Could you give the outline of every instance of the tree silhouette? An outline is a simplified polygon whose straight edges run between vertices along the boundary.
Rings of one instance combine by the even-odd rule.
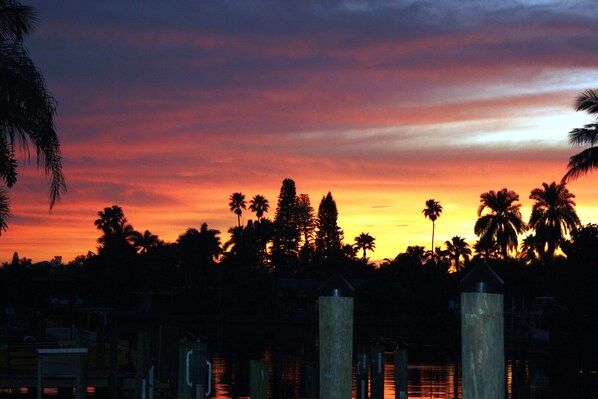
[[[255,224],[250,220],[245,227],[235,227],[229,229],[230,239],[224,244],[223,249],[226,251],[225,258],[226,263],[233,265],[233,272],[240,271],[242,276],[246,276],[250,272],[258,269],[260,256],[260,243],[256,234]]]
[[[133,245],[140,253],[145,254],[158,247],[161,245],[165,245],[163,241],[159,239],[157,235],[152,234],[149,230],[145,230],[144,234],[140,234],[140,233],[133,238]]]
[[[553,182],[549,185],[546,183],[542,183],[543,188],[536,188],[532,190],[529,198],[535,201],[533,205],[529,223],[530,228],[533,228],[536,232],[536,247],[539,251],[541,256],[551,258],[553,257],[556,250],[566,235],[581,224],[579,219],[575,210],[575,203],[573,199],[575,195],[569,192],[564,183],[557,184]]]
[[[536,236],[532,234],[528,234],[521,242],[520,251],[518,255],[518,259],[526,263],[527,264],[536,260],[537,258],[537,252],[541,252],[538,249],[538,240]]]
[[[222,252],[219,235],[220,231],[208,228],[207,223],[203,223],[199,231],[194,228],[190,228],[178,237],[177,241],[179,248],[179,257],[183,267],[188,269],[195,268],[204,270],[214,264]]]
[[[310,199],[308,194],[300,194],[297,198],[297,223],[300,235],[302,236],[303,248],[310,248],[315,228],[314,208],[310,205]]]
[[[102,245],[101,250],[106,251],[114,251],[115,254],[122,254],[122,252],[134,248],[134,242],[138,239],[139,235],[128,222],[121,207],[114,204],[112,207],[107,207],[102,211],[98,211],[98,219],[94,220],[94,224],[103,234],[97,241]]]
[[[366,251],[375,251],[375,238],[368,233],[361,232],[359,236],[355,237],[355,246],[357,250],[362,250],[363,252],[362,260],[365,261],[366,259]]]
[[[255,213],[257,217],[259,222],[264,214],[268,212],[269,208],[269,203],[267,199],[262,195],[258,195],[260,194],[254,196],[250,202],[249,210]]]
[[[31,32],[35,18],[32,8],[13,0],[0,0],[0,177],[7,188],[11,188],[17,181],[17,162],[15,158],[15,147],[19,146],[25,154],[29,154],[29,145],[34,145],[36,153],[38,166],[42,165],[49,182],[50,210],[65,191],[66,185],[62,170],[59,140],[54,128],[55,101],[46,88],[45,81],[33,63],[23,43],[23,38]],[[8,196],[6,190],[0,188],[0,233],[7,228],[7,218],[9,213]]]
[[[273,261],[279,270],[292,271],[287,269],[295,267],[298,261],[298,248],[300,236],[297,220],[298,208],[295,182],[291,179],[284,179],[279,193],[273,228],[272,247],[272,253]]]
[[[432,199],[430,199],[425,202],[426,207],[422,211],[425,217],[432,221],[433,226],[432,233],[432,242],[431,247],[433,251],[434,248],[435,221],[439,218],[441,214],[443,209],[439,202]]]
[[[517,248],[518,244],[518,240],[517,235],[525,231],[526,226],[522,219],[521,213],[519,209],[521,205],[514,203],[519,200],[519,195],[512,191],[504,188],[497,192],[492,190],[480,195],[480,205],[478,209],[478,215],[479,217],[474,226],[474,232],[482,239],[491,241],[495,240],[501,250],[501,254],[505,260],[508,256],[508,252]],[[489,209],[489,213],[482,216],[484,209]]]
[[[473,259],[493,259],[498,257],[500,253],[500,248],[496,241],[494,237],[490,236],[483,236],[474,243],[473,248],[476,254]]]
[[[342,242],[344,234],[337,224],[338,214],[336,203],[329,191],[328,194],[322,198],[318,210],[318,216],[316,222],[317,230],[315,243],[316,249],[325,259],[335,255],[335,253],[340,253],[342,246]]]
[[[215,229],[209,229],[207,223],[202,223],[199,233],[199,239],[198,243],[200,248],[199,252],[202,260],[209,264],[214,264],[219,258],[222,253],[221,243],[219,235],[220,235],[220,231]]]
[[[598,102],[598,89],[583,91],[575,101],[575,111],[585,111],[595,118],[593,123],[587,124],[582,128],[575,128],[569,132],[569,144],[579,147],[585,145],[589,145],[590,147],[575,155],[570,158],[567,166],[568,170],[560,182],[566,183],[590,172],[598,167],[598,147],[595,145],[598,141]]]
[[[229,203],[230,210],[237,215],[238,219],[238,227],[241,227],[241,220],[242,210],[246,209],[245,195],[239,192],[231,194],[229,198],[230,202]]]
[[[460,258],[463,257],[466,263],[469,259],[469,257],[472,253],[468,243],[466,243],[465,239],[459,236],[454,236],[450,241],[446,240],[445,245],[450,256],[455,262],[455,267],[457,272],[461,271],[460,270]]]

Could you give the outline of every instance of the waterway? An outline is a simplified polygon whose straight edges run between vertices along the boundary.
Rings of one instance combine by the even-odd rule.
[[[289,399],[313,397],[313,372],[318,360],[318,348],[317,325],[287,325],[283,324],[263,325],[224,324],[211,327],[208,335],[209,356],[213,366],[213,397],[218,399],[249,398],[250,360],[266,360],[270,362],[270,378],[269,397]],[[539,347],[506,348],[506,390],[508,399],[586,398],[598,398],[598,374],[594,367],[595,363],[581,355]],[[397,342],[408,343],[408,398],[462,398],[459,343],[452,338],[440,337],[434,331],[430,331],[414,340],[404,336],[385,337],[384,399],[395,399],[393,351]],[[356,346],[368,346],[371,340],[377,338],[371,334],[385,329],[357,328],[355,336]],[[353,397],[357,396],[355,371],[354,369]]]

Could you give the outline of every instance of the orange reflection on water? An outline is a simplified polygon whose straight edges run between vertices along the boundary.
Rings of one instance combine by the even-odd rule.
[[[430,363],[410,364],[408,368],[408,398],[413,399],[426,399],[433,398],[458,399],[462,397],[461,390],[461,380],[457,366],[448,359],[446,364],[434,364]],[[273,357],[271,351],[265,351],[261,360],[271,361],[269,397],[274,398],[301,398],[305,396],[303,390],[305,383],[305,359],[301,356],[284,356],[280,358]],[[226,364],[224,357],[216,353],[212,360],[213,368],[213,399],[233,399],[249,397],[249,364],[243,367],[234,367],[230,364]],[[384,370],[384,399],[395,399],[395,390],[393,352],[386,352]],[[353,378],[353,398],[356,398],[356,374]],[[372,391],[370,386],[367,391]]]

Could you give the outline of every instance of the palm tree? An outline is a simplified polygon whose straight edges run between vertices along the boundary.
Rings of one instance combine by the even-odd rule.
[[[94,221],[94,225],[104,234],[97,241],[102,245],[101,250],[108,253],[112,256],[121,256],[130,249],[134,249],[135,243],[139,241],[141,234],[135,230],[128,222],[121,207],[114,204],[112,207],[107,207],[102,211],[98,211],[98,219]]]
[[[523,261],[527,264],[536,260],[537,258],[536,253],[538,249],[538,240],[536,236],[532,234],[528,234],[521,242],[520,251],[517,257],[518,259]]]
[[[355,248],[358,250],[362,250],[363,252],[362,260],[365,261],[366,259],[366,251],[370,251],[374,252],[375,248],[375,238],[368,233],[364,233],[362,232],[359,236],[355,237]]]
[[[259,222],[264,214],[268,212],[269,208],[269,203],[267,199],[262,195],[258,195],[260,194],[254,196],[250,202],[249,210],[255,213],[257,217]]]
[[[247,208],[246,207],[245,195],[239,192],[231,194],[229,198],[230,202],[229,205],[231,212],[235,213],[238,217],[238,227],[241,227],[241,220],[242,210]]]
[[[8,196],[6,192],[2,190],[0,190],[0,234],[7,229],[7,221],[9,217],[10,213],[9,209]]]
[[[495,239],[491,236],[486,237],[482,237],[474,243],[473,248],[476,254],[473,259],[490,259],[497,258],[500,252],[500,248]]]
[[[145,254],[165,243],[157,237],[159,236],[152,234],[149,230],[145,230],[144,234],[138,233],[134,239],[134,244],[135,248],[137,248],[140,253]]]
[[[576,196],[569,192],[564,183],[557,184],[553,181],[550,185],[542,183],[543,187],[532,190],[529,198],[535,201],[530,217],[529,226],[536,231],[537,247],[541,255],[545,255],[549,258],[553,257],[556,250],[567,234],[579,226],[581,223],[575,211],[575,203],[572,199]]]
[[[207,223],[202,223],[199,234],[199,251],[202,259],[208,263],[213,263],[218,260],[218,259],[222,253],[221,242],[219,235],[220,235],[220,231],[215,229],[209,229]]]
[[[430,199],[425,202],[426,207],[422,211],[425,217],[432,221],[433,226],[432,233],[432,243],[431,248],[434,249],[434,240],[435,226],[435,222],[441,214],[443,209],[439,202],[432,199]]]
[[[501,250],[502,257],[506,259],[509,251],[517,248],[518,244],[518,240],[517,235],[525,231],[526,226],[522,219],[521,213],[519,209],[521,205],[514,203],[519,200],[519,195],[512,191],[504,188],[497,192],[492,190],[480,195],[480,205],[478,209],[478,219],[475,224],[474,231],[480,238],[489,242],[493,240],[497,243]],[[482,216],[483,211],[487,208],[490,212]]]
[[[595,119],[593,123],[587,124],[582,128],[575,128],[569,132],[569,144],[576,146],[589,145],[590,147],[575,155],[570,157],[566,173],[560,182],[564,183],[568,182],[588,173],[592,170],[598,168],[598,147],[594,145],[598,142],[598,119]],[[583,91],[575,101],[575,111],[585,111],[595,118],[598,118],[598,89]]]
[[[65,178],[62,173],[60,146],[54,125],[55,100],[48,92],[43,78],[33,63],[23,43],[24,36],[28,35],[33,28],[35,17],[32,7],[22,5],[14,0],[0,0],[0,178],[8,189],[17,182],[17,162],[15,158],[15,147],[20,147],[25,154],[29,154],[29,145],[33,145],[36,151],[38,167],[42,165],[49,182],[50,210],[66,190]],[[0,188],[0,233],[7,228],[8,198],[6,191]]]
[[[94,220],[94,225],[106,235],[116,231],[118,231],[123,220],[126,221],[123,211],[121,207],[117,205],[113,205],[112,207],[107,207],[102,211],[98,211],[98,219]]]
[[[455,260],[455,267],[457,272],[461,271],[460,270],[460,259],[462,255],[466,262],[469,260],[469,257],[472,253],[468,243],[466,243],[465,239],[459,236],[454,236],[449,242],[448,240],[444,243],[451,258]]]

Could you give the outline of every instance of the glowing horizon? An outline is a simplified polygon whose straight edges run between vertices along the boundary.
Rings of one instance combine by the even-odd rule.
[[[228,195],[239,190],[248,197],[263,193],[271,203],[269,218],[273,218],[282,179],[295,179],[298,193],[308,193],[315,210],[326,192],[332,191],[347,244],[363,231],[376,238],[376,250],[369,259],[393,258],[410,244],[430,247],[431,223],[420,213],[429,197],[441,202],[444,210],[436,225],[436,246],[458,234],[474,245],[473,227],[481,193],[506,187],[519,193],[524,221],[530,217],[530,190],[563,177],[568,158],[580,150],[567,145],[567,131],[590,122],[589,115],[572,111],[573,100],[581,90],[594,87],[598,73],[598,54],[592,48],[598,6],[588,1],[567,9],[559,3],[506,2],[499,5],[474,4],[464,8],[457,2],[429,5],[406,1],[393,4],[337,1],[286,5],[256,2],[244,4],[114,2],[88,3],[70,0],[54,4],[38,0],[25,2],[35,7],[39,16],[37,27],[25,43],[58,103],[57,130],[61,140],[68,193],[50,214],[47,209],[45,178],[30,165],[19,169],[18,183],[10,192],[12,216],[8,229],[0,238],[0,261],[10,261],[14,251],[37,262],[60,254],[66,261],[96,249],[99,233],[92,224],[102,208],[119,204],[135,230],[148,230],[171,243],[189,227],[199,228],[203,222],[220,231],[223,243],[228,240],[227,228],[236,225],[236,216],[228,210]],[[567,186],[576,196],[577,210],[583,224],[598,221],[597,176],[588,175]]]

